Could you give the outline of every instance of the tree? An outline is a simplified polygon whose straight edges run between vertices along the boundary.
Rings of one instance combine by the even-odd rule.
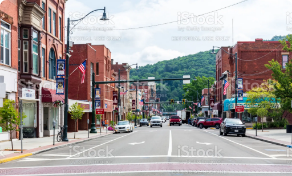
[[[0,118],[1,116],[0,123],[3,125],[1,125],[4,131],[8,131],[10,135],[10,138],[12,150],[13,152],[13,147],[12,134],[14,131],[18,131],[18,127],[21,123],[20,117],[20,113],[18,112],[14,106],[15,105],[15,101],[7,99],[6,99],[3,104],[3,106],[0,110]],[[25,114],[22,114],[22,119],[26,118]]]
[[[78,119],[82,119],[82,117],[84,113],[83,110],[84,112],[84,108],[82,108],[77,102],[73,104],[69,109],[69,114],[71,115],[71,119],[74,120],[75,124],[75,128],[74,137],[75,140],[75,132],[77,131],[76,128],[77,123]]]
[[[257,110],[257,114],[260,118],[261,116],[262,130],[263,132],[263,118],[267,116],[268,112],[268,110],[264,108],[260,108]]]
[[[133,119],[132,111],[128,112],[128,113],[126,117],[127,120],[131,123],[131,122]]]
[[[100,125],[100,129],[101,127],[101,123],[100,123],[102,119],[102,115],[100,114],[96,114],[96,118],[98,121]]]

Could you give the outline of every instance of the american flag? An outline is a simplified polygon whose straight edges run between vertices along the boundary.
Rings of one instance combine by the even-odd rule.
[[[226,91],[229,85],[229,84],[225,79],[224,81],[224,90],[223,95],[226,95]]]
[[[139,105],[143,105],[143,98],[139,103]]]
[[[86,60],[81,64],[80,64],[79,68],[78,66],[79,70],[83,73],[82,74],[81,84],[84,83],[85,76],[86,64]]]
[[[190,109],[192,109],[190,105],[189,108]]]
[[[129,91],[127,90],[124,92],[120,92],[120,95],[124,95]]]
[[[201,104],[203,104],[203,103],[205,99],[205,98],[202,94]]]

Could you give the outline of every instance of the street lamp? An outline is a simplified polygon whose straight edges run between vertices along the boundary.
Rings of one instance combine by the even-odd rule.
[[[66,56],[66,67],[65,72],[66,70],[65,79],[65,100],[64,119],[64,126],[63,137],[62,141],[68,141],[67,135],[68,123],[68,86],[69,68],[69,56],[70,58],[69,43],[70,45],[69,38],[70,32],[78,23],[73,26],[70,31],[70,22],[80,22],[90,14],[96,11],[103,10],[103,15],[101,19],[99,20],[108,20],[106,13],[106,9],[105,7],[102,9],[97,9],[90,12],[88,14],[81,18],[76,20],[70,20],[70,18],[67,19],[67,37]],[[91,133],[98,133],[96,132],[95,123],[95,105],[93,102],[92,107],[92,120],[91,129]],[[94,98],[93,96],[92,98]]]
[[[237,85],[237,81],[238,77],[237,79],[238,74],[237,71],[238,73],[237,68],[237,58],[238,60],[237,55],[237,53],[233,54],[228,52],[223,49],[222,48],[222,47],[213,46],[212,52],[209,53],[214,54],[216,54],[214,49],[215,47],[218,48],[222,49],[224,52],[230,55],[234,56],[235,62],[235,108],[237,105],[237,99],[238,101],[237,95],[238,97],[237,93],[238,89],[237,91],[238,87]],[[237,118],[237,113],[235,110],[235,118]]]

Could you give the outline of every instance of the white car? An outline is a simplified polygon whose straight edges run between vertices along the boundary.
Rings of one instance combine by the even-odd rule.
[[[115,127],[115,131],[114,131],[115,133],[122,132],[133,132],[133,127],[134,129],[133,125],[130,124],[129,121],[119,121],[117,125]]]
[[[150,127],[154,126],[158,126],[162,127],[162,121],[160,116],[154,116],[152,117],[151,118],[150,123]]]

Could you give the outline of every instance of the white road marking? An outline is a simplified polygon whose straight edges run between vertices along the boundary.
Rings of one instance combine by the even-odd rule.
[[[133,145],[142,144],[146,142],[144,141],[143,141],[141,142],[130,143],[128,144]]]
[[[172,150],[172,138],[171,131],[170,129],[169,138],[169,143],[168,156],[171,156]]]
[[[43,154],[39,156],[56,156],[67,157],[72,155],[68,155],[54,154]]]
[[[95,148],[99,147],[103,145],[111,142],[124,137],[132,134],[138,132],[136,131],[134,132],[133,132],[129,134],[116,138],[112,140],[106,142],[98,145],[85,150],[74,155],[69,156],[68,158],[74,157],[75,156],[80,155],[80,154]]]
[[[196,143],[199,144],[207,145],[211,145],[211,143],[202,143],[197,141]]]
[[[266,156],[269,157],[274,158],[274,157],[262,152],[247,146],[236,142],[226,138],[217,134],[207,131],[204,132],[206,132],[213,135],[217,136],[228,141],[241,146],[254,151],[261,154]]]

